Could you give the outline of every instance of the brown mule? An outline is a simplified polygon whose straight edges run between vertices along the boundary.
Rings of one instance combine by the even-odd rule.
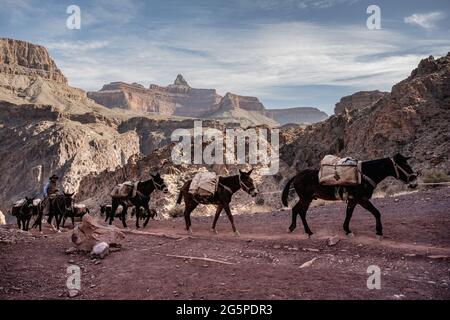
[[[201,200],[196,198],[188,191],[192,180],[187,180],[181,189],[177,200],[177,204],[181,204],[182,197],[184,198],[185,206],[184,216],[185,218],[186,230],[190,233],[192,233],[191,222],[190,216],[193,210],[200,204],[214,204],[217,208],[212,226],[212,231],[217,234],[216,224],[222,210],[224,209],[230,221],[233,231],[237,236],[239,233],[235,226],[233,217],[230,208],[230,204],[233,194],[242,188],[245,191],[253,197],[255,197],[258,193],[252,178],[250,176],[253,170],[253,169],[248,172],[244,172],[240,170],[238,175],[236,175],[225,177],[219,177],[218,186],[217,190],[214,195],[206,199]]]

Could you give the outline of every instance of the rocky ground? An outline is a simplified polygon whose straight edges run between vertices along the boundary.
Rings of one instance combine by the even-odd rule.
[[[42,235],[37,232],[19,232],[12,225],[0,227],[0,299],[69,299],[66,283],[66,268],[74,263],[82,269],[81,291],[74,299],[450,299],[450,211],[450,188],[443,187],[421,192],[374,200],[374,204],[381,210],[385,235],[382,241],[375,240],[373,216],[359,208],[356,209],[351,226],[356,237],[346,238],[341,231],[345,204],[339,203],[311,208],[308,216],[310,226],[316,233],[312,239],[307,239],[300,225],[292,235],[286,232],[291,218],[289,211],[234,216],[241,234],[240,238],[232,235],[226,216],[221,217],[218,225],[219,235],[210,234],[211,217],[198,217],[193,219],[194,235],[189,237],[183,229],[184,219],[152,221],[145,231],[160,235],[127,235],[121,250],[112,253],[103,260],[96,260],[83,253],[65,254],[70,245],[70,231],[59,233],[46,229]],[[367,269],[371,264],[381,267],[381,289],[369,290],[366,285],[368,276]],[[340,241],[330,247],[328,239],[336,235]],[[186,255],[192,258],[179,258]]]

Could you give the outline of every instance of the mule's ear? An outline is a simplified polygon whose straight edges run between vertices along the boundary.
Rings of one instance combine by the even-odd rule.
[[[242,175],[244,172],[240,169],[239,168],[239,173]]]
[[[400,162],[405,159],[404,156],[399,153],[396,153],[393,158],[397,163],[397,161]]]
[[[253,170],[253,168],[248,172],[247,173],[248,175],[252,175],[251,174]]]

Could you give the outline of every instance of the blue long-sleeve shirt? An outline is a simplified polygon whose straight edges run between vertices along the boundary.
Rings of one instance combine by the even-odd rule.
[[[50,184],[50,182],[47,182],[44,187],[43,191],[45,196],[48,196],[48,191]]]

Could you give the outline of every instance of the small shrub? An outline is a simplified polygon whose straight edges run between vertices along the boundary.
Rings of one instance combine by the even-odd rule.
[[[424,170],[421,175],[421,179],[423,183],[433,183],[450,182],[450,177],[444,170],[440,169],[427,169],[429,170]]]
[[[184,206],[180,205],[176,205],[172,207],[168,210],[168,213],[171,218],[176,218],[185,216],[184,215]]]

